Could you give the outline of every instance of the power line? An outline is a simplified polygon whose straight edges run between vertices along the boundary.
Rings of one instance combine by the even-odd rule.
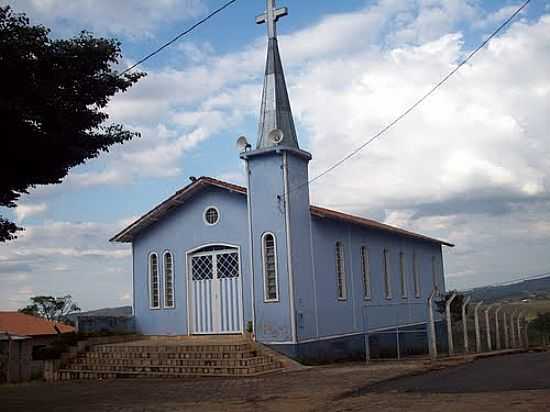
[[[316,176],[309,180],[291,189],[289,193],[293,192],[309,184],[314,182],[338,167],[348,160],[353,157],[378,138],[384,134],[396,124],[414,110],[430,96],[450,78],[475,55],[488,44],[491,39],[493,38],[517,16],[528,4],[532,0],[527,0],[507,19],[473,51],[452,70],[437,83],[426,93],[392,121],[358,147],[338,161]]]
[[[200,20],[184,31],[180,33],[172,39],[144,57],[131,66],[120,73],[120,77],[146,61],[177,41],[182,37],[186,35],[191,32],[199,26],[234,3],[239,0],[232,0],[227,2]]]

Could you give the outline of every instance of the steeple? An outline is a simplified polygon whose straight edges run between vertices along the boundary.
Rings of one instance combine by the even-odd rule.
[[[268,136],[273,130],[278,129],[282,132],[282,139],[277,145],[298,148],[299,148],[295,127],[288,96],[284,74],[277,42],[276,23],[279,18],[288,14],[287,7],[277,9],[275,5],[275,0],[267,0],[267,5],[266,12],[256,18],[256,24],[267,23],[268,45],[266,65],[258,132],[257,149],[271,147],[275,145],[273,139]]]

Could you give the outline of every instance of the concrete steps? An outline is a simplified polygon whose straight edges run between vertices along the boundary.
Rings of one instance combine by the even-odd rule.
[[[82,353],[72,360],[72,362],[58,371],[58,380],[134,378],[175,378],[195,376],[252,376],[282,369],[283,365],[279,359],[271,354],[263,353],[251,341],[234,339],[228,343],[224,338],[212,337],[207,341],[190,338],[154,339],[118,344],[93,346],[88,352]]]

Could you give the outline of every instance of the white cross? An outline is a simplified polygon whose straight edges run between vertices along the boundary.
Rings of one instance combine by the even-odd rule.
[[[275,0],[266,0],[267,4],[266,12],[256,17],[256,23],[258,24],[267,23],[268,38],[276,38],[276,23],[279,18],[288,15],[288,7],[282,7],[277,9],[275,4]]]

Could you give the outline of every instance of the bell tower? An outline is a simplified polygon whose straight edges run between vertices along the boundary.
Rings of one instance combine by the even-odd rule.
[[[300,340],[315,336],[313,270],[311,236],[311,222],[308,181],[308,165],[311,155],[299,147],[278,46],[276,28],[277,21],[288,14],[287,8],[276,8],[274,0],[267,0],[266,12],[255,19],[258,24],[267,23],[268,44],[265,74],[259,120],[257,144],[254,150],[241,152],[241,158],[245,160],[248,179],[248,203],[250,239],[254,285],[255,335],[260,342],[296,345]]]

